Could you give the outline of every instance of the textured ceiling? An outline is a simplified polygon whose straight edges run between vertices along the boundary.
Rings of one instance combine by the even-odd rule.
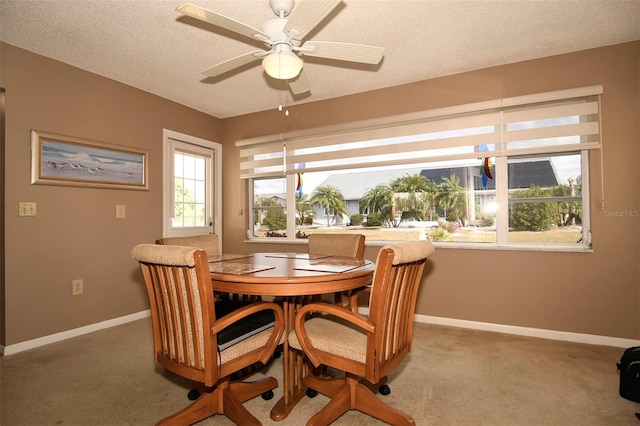
[[[306,57],[304,68],[313,90],[307,96],[294,100],[283,82],[267,77],[259,63],[215,79],[206,79],[199,72],[224,60],[264,47],[262,44],[181,15],[174,10],[183,0],[0,0],[0,40],[13,45],[75,66],[177,102],[219,118],[235,116],[277,107],[280,102],[291,107],[298,103],[309,102],[488,67],[640,39],[640,0],[447,0],[403,1],[344,0],[306,39],[377,45],[385,48],[384,60],[377,66],[357,65]],[[275,17],[266,0],[189,0],[197,5],[220,13],[257,28],[264,22]]]

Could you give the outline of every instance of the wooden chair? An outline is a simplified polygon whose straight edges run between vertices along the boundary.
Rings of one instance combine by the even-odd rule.
[[[238,425],[261,425],[260,421],[244,408],[243,402],[262,394],[268,399],[273,396],[271,390],[278,386],[277,380],[271,377],[253,382],[231,382],[230,378],[232,374],[256,363],[266,363],[281,339],[284,328],[284,316],[281,308],[274,303],[260,302],[247,305],[224,316],[217,318],[207,256],[205,251],[190,247],[141,244],[132,249],[132,258],[139,262],[149,298],[153,329],[155,361],[171,372],[201,384],[201,395],[186,408],[162,420],[157,424],[192,424],[216,414],[224,414]]]
[[[314,366],[326,365],[345,372],[345,378],[325,379],[311,375],[304,378],[303,384],[331,398],[330,402],[310,419],[306,425],[327,425],[351,409],[356,409],[393,425],[415,425],[414,420],[408,415],[389,406],[376,397],[371,389],[406,358],[411,348],[413,321],[418,289],[427,259],[435,249],[429,241],[418,241],[382,247],[379,253],[372,284],[368,319],[346,308],[326,303],[313,303],[302,307],[296,315],[295,332],[289,335],[289,346],[303,351]]]
[[[311,233],[308,239],[308,253],[311,255],[328,255],[350,257],[360,260],[364,260],[365,235],[361,234],[341,233]],[[345,293],[334,293],[334,300],[336,304],[343,304],[343,296],[350,300],[352,296],[358,293],[358,289]],[[319,301],[322,299],[317,297],[314,301]]]

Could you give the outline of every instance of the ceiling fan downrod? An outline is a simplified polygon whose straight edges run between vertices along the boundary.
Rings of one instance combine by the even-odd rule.
[[[295,0],[269,0],[269,4],[271,8],[276,15],[281,18],[288,16],[291,12],[295,4]]]

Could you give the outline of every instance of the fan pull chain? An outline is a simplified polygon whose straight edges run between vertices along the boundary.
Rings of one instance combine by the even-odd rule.
[[[284,114],[285,116],[289,116],[289,112],[285,101],[285,105],[283,108],[282,101],[282,95],[283,89],[280,89],[279,93],[280,101],[279,99],[278,111],[282,112],[284,109]],[[286,84],[284,80],[283,81],[283,85]]]

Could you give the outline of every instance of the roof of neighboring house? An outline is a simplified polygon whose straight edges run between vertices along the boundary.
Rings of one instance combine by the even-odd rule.
[[[543,187],[555,186],[559,184],[558,180],[553,167],[549,159],[541,159],[534,161],[528,161],[512,162],[508,164],[509,188],[527,188],[532,184]],[[460,185],[465,188],[470,187],[467,184],[467,173],[472,172],[473,186],[476,189],[483,189],[481,173],[481,165],[479,161],[477,168],[459,167],[432,169],[423,169],[420,174],[428,179],[438,183],[442,182],[443,178],[453,175],[457,176],[460,180]],[[488,178],[486,189],[495,189],[495,180]],[[495,169],[491,166],[490,172],[495,175]]]
[[[261,194],[255,196],[255,200],[253,201],[256,201],[261,198],[270,199],[271,199],[278,203],[279,205],[284,206],[286,205],[286,195],[284,194]]]
[[[467,187],[467,173],[472,172],[473,184],[475,189],[483,189],[481,176],[480,161],[477,168],[469,167],[449,167],[434,169],[412,168],[393,170],[388,170],[342,173],[332,175],[323,181],[321,185],[331,185],[340,190],[346,200],[359,200],[364,192],[381,184],[386,184],[400,177],[408,175],[420,174],[437,183],[441,183],[445,177],[455,175],[459,178],[461,187]],[[559,185],[555,171],[549,159],[539,159],[535,161],[528,161],[512,162],[508,164],[509,188],[527,188],[532,184],[544,187]],[[495,189],[495,180],[489,179],[487,183],[487,189]],[[495,174],[495,168],[491,167],[491,172]]]

